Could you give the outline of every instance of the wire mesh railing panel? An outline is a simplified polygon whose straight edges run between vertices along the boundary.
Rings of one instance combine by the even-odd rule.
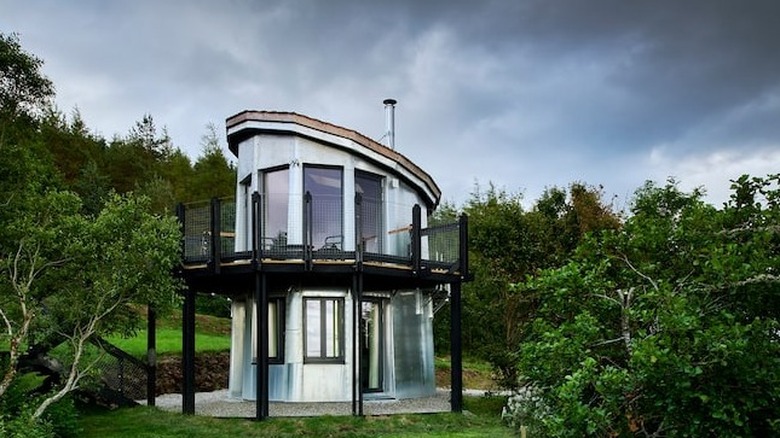
[[[460,231],[458,222],[453,224],[439,225],[422,230],[422,259],[435,265],[451,267],[455,265],[459,264],[460,252]]]
[[[235,257],[236,253],[236,231],[235,227],[236,221],[236,204],[234,199],[229,198],[221,200],[220,207],[220,224],[221,228],[220,233],[220,254],[222,257],[231,258]]]
[[[131,357],[114,346],[102,340],[94,343],[96,347],[100,352],[92,369],[93,373],[97,376],[101,385],[112,393],[129,400],[139,400],[147,398],[147,367],[137,359]]]
[[[210,237],[211,221],[210,205],[207,201],[185,205],[183,231],[184,237],[184,260],[188,262],[206,262],[209,258],[211,241]]]
[[[416,232],[413,228],[412,206],[384,202],[378,199],[362,198],[355,204],[345,205],[343,196],[322,194],[307,196],[285,194],[284,203],[281,196],[260,196],[256,210],[245,209],[246,217],[238,218],[235,200],[229,198],[213,204],[205,203],[186,204],[184,214],[184,263],[202,263],[211,261],[211,245],[216,243],[219,250],[217,256],[220,261],[232,261],[242,258],[251,259],[251,243],[241,252],[236,252],[236,238],[243,242],[256,242],[258,257],[262,259],[302,260],[308,263],[314,260],[360,260],[406,264],[415,264],[417,259],[432,267],[454,272],[462,268],[461,228],[465,222],[435,225]],[[211,213],[219,211],[219,223],[212,223]],[[345,214],[354,214],[354,220],[345,220]],[[257,239],[253,239],[250,230],[257,230]],[[212,239],[212,232],[218,233],[218,239]],[[260,215],[255,218],[251,211],[257,211]],[[236,223],[242,224],[240,230],[236,229]],[[358,256],[357,251],[362,251],[362,256]]]
[[[385,245],[384,218],[384,206],[381,200],[367,198],[363,198],[359,206],[360,208],[359,215],[360,223],[356,225],[359,229],[362,249],[365,253],[383,254]]]

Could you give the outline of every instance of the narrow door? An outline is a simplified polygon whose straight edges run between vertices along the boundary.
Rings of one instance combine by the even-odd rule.
[[[383,391],[383,381],[384,341],[383,337],[384,329],[383,305],[381,300],[368,300],[362,302],[360,329],[362,340],[362,344],[360,362],[361,366],[362,388],[364,392],[379,392]]]

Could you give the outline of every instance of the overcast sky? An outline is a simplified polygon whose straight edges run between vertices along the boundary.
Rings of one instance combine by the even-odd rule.
[[[175,144],[196,158],[207,123],[213,122],[224,135],[224,119],[244,109],[292,111],[340,125],[379,140],[384,130],[383,98],[398,99],[396,148],[429,172],[441,186],[445,199],[461,205],[478,182],[524,193],[530,204],[547,186],[565,186],[574,181],[604,186],[606,197],[619,196],[618,207],[625,207],[632,192],[647,179],[663,182],[670,175],[680,180],[684,189],[704,185],[716,206],[727,198],[729,181],[744,173],[759,175],[780,172],[780,1],[627,1],[623,0],[389,1],[84,1],[0,0],[0,32],[18,32],[24,48],[45,60],[44,72],[56,83],[58,108],[69,113],[77,106],[89,127],[107,137],[124,134],[147,112],[166,127]]]

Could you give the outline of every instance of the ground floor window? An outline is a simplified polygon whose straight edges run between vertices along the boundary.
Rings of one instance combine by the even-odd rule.
[[[343,333],[344,329],[344,298],[304,298],[304,320],[305,328],[304,349],[305,353],[304,361],[311,363],[344,363]]]

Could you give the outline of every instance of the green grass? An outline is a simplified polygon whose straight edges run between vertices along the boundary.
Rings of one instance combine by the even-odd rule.
[[[262,422],[256,422],[243,419],[218,419],[209,417],[189,416],[161,411],[154,408],[140,407],[110,411],[95,411],[84,413],[80,421],[84,437],[151,438],[180,437],[296,437],[300,436],[321,437],[408,437],[421,436],[444,437],[512,437],[512,430],[502,424],[500,418],[500,409],[505,399],[498,397],[466,397],[464,401],[466,409],[470,410],[471,414],[452,414],[396,415],[359,418],[347,416],[343,417],[328,416],[308,418],[272,418]]]
[[[230,334],[231,322],[229,318],[221,318],[205,315],[196,315],[196,353],[211,351],[229,351],[231,342]],[[177,313],[158,320],[156,333],[157,351],[158,356],[169,354],[176,355],[182,353],[181,315]],[[120,336],[111,336],[106,339],[132,356],[142,358],[146,356],[147,348],[146,329],[139,331],[134,337],[124,338]]]
[[[464,388],[490,390],[496,390],[500,389],[493,378],[493,370],[491,365],[487,362],[477,359],[468,357],[464,357],[462,363],[463,367],[463,371],[462,375]],[[450,376],[451,360],[449,356],[444,357],[436,356],[434,364],[435,364],[437,379],[437,386],[442,387],[450,387]]]
[[[157,350],[157,354],[181,354],[182,350],[182,334],[180,329],[165,328],[163,329],[158,329],[156,334]],[[107,340],[129,354],[136,357],[145,357],[147,349],[146,330],[140,332],[133,338],[109,337]],[[215,351],[226,351],[230,349],[231,340],[229,335],[211,334],[198,332],[196,335],[196,352]]]

